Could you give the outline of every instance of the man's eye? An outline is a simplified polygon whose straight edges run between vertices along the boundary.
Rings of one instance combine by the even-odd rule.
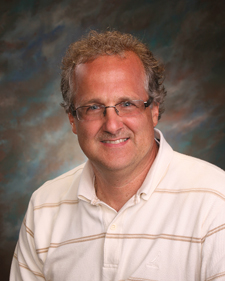
[[[121,107],[131,107],[135,106],[135,104],[129,101],[124,101],[126,102],[122,102],[121,105],[120,103]]]
[[[101,106],[96,104],[89,106],[87,110],[88,111],[94,111],[102,109],[101,108]]]

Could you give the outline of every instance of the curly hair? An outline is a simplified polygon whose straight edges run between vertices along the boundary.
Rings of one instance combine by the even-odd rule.
[[[90,31],[88,35],[73,43],[69,47],[62,61],[61,86],[62,95],[64,100],[61,104],[68,114],[73,108],[74,91],[73,90],[73,79],[72,79],[74,70],[77,65],[95,60],[97,57],[105,55],[116,55],[123,56],[124,52],[131,51],[135,53],[140,59],[145,69],[148,95],[153,98],[153,101],[159,105],[159,120],[164,110],[164,100],[166,95],[166,91],[163,85],[164,73],[164,66],[162,65],[154,58],[152,53],[146,45],[130,34],[121,33],[117,31],[108,31],[101,33],[94,31]]]

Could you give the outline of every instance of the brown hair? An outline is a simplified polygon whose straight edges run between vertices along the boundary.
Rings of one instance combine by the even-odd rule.
[[[72,77],[74,69],[77,65],[91,61],[102,55],[118,55],[122,56],[126,51],[132,51],[139,57],[143,64],[145,70],[147,83],[147,89],[149,96],[153,98],[153,101],[159,105],[159,115],[158,119],[160,119],[161,115],[164,111],[164,105],[163,105],[166,94],[165,88],[162,84],[163,80],[164,67],[153,57],[153,55],[146,45],[130,34],[124,34],[117,31],[108,31],[101,33],[94,31],[90,31],[88,35],[82,38],[78,41],[70,45],[62,62],[61,85],[62,96],[64,101],[61,104],[67,113],[71,111],[73,107],[74,94]]]

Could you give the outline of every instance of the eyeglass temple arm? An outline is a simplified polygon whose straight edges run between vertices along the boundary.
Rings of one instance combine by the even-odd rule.
[[[153,102],[153,98],[151,96],[148,101],[144,102],[145,107],[147,107]]]

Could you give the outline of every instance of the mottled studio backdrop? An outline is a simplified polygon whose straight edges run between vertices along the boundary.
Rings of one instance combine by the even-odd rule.
[[[225,124],[225,112],[224,108],[225,98],[225,0],[186,0],[182,1],[172,0],[70,0],[63,1],[51,0],[2,0],[0,7],[0,115],[0,159],[1,163],[0,176],[1,191],[0,206],[0,256],[0,280],[8,280],[8,271],[19,230],[31,193],[45,181],[53,178],[83,162],[85,158],[78,146],[77,139],[72,133],[66,116],[59,104],[61,100],[59,87],[60,81],[60,62],[68,45],[91,29],[104,30],[108,28],[132,33],[148,44],[153,53],[166,64],[166,78],[165,82],[168,92],[166,111],[158,126],[164,133],[167,139],[175,150],[201,158],[225,169]]]

